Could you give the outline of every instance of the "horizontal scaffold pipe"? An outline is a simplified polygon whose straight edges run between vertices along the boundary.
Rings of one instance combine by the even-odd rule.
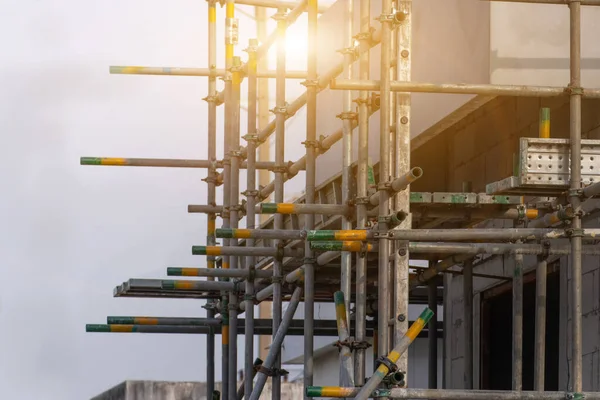
[[[184,168],[197,168],[201,169],[216,168],[223,168],[224,164],[222,160],[218,160],[214,162],[209,160],[177,159],[134,158],[105,157],[80,157],[80,165],[109,166],[151,167]],[[266,161],[256,161],[255,169],[270,170],[275,170],[275,163]],[[247,162],[245,161],[240,164],[240,168],[247,168]]]
[[[304,253],[304,249],[280,248],[280,249],[272,247],[245,247],[223,246],[192,246],[192,254],[195,255],[220,256],[259,256],[282,257],[303,257]]]
[[[573,1],[571,0],[485,0],[488,1],[500,2],[519,3],[544,4],[567,5]],[[600,0],[581,0],[580,3],[584,6],[600,6]]]
[[[199,318],[177,317],[158,317],[136,316],[107,316],[107,324],[112,325],[165,325],[188,326],[203,326],[207,327],[214,326],[220,326],[222,322],[220,318]]]
[[[390,192],[394,193],[399,192],[404,190],[413,182],[422,177],[423,173],[422,169],[418,167],[414,167],[404,175],[400,177],[395,179],[389,184],[389,188]],[[379,193],[376,193],[370,196],[369,201],[372,206],[379,206]]]
[[[259,213],[264,214],[306,214],[329,215],[346,215],[350,212],[351,207],[342,205],[332,204],[306,204],[284,203],[263,203],[258,207],[260,208]]]
[[[499,243],[454,243],[420,242],[410,242],[408,249],[410,253],[421,254],[429,254],[433,253],[440,254],[460,254],[471,255],[484,254],[497,255],[511,253],[530,255],[548,254],[553,255],[570,255],[570,245],[552,245],[547,247],[540,244],[521,244]],[[582,253],[588,255],[600,255],[600,246],[589,245],[582,248]]]
[[[225,77],[227,72],[223,69],[218,69],[212,70],[208,68],[165,67],[153,67],[131,66],[110,66],[110,74],[139,75],[171,76],[206,77]],[[284,76],[288,79],[306,79],[307,76],[306,71],[286,71]],[[263,78],[276,78],[276,71],[259,71],[256,77]]]
[[[529,228],[543,228],[551,226],[561,222],[563,222],[571,220],[575,216],[574,209],[570,206],[563,209],[558,210],[551,213],[546,214],[539,218],[529,222],[528,225]]]
[[[315,250],[326,251],[337,251],[360,252],[370,252],[377,251],[378,247],[375,245],[370,243],[359,241],[319,241],[315,242],[311,242],[310,245],[311,249]]]
[[[226,238],[230,239],[234,238],[239,239],[269,239],[292,240],[300,240],[306,238],[307,231],[303,230],[281,230],[269,229],[271,230],[263,229],[244,229],[222,228],[215,229],[215,236],[218,238]]]
[[[576,399],[595,400],[600,399],[600,392],[585,392],[579,393],[527,391],[503,391],[499,390],[495,391],[475,390],[441,389],[415,389],[394,388],[390,389],[376,389],[369,396],[373,398],[406,399],[429,399],[452,400],[562,400],[570,398]],[[350,387],[320,386],[310,386],[306,388],[307,397],[351,398],[355,397],[359,392],[361,388]]]
[[[390,85],[393,92],[404,92],[460,94],[504,96],[533,97],[545,97],[568,96],[569,92],[568,88],[562,87],[536,86],[503,85],[481,84],[440,84],[392,81]],[[345,90],[359,90],[378,91],[380,86],[380,82],[375,80],[351,80],[335,79],[330,84],[330,89]],[[583,89],[583,98],[600,98],[600,89]]]
[[[207,281],[191,280],[172,280],[150,279],[130,279],[126,284],[130,290],[180,290],[203,291],[229,291],[237,289],[237,284],[233,282]]]
[[[390,231],[386,234],[390,239],[416,241],[465,241],[469,240],[478,241],[485,241],[534,240],[566,239],[574,235],[580,235],[585,239],[600,239],[600,229],[583,229],[580,233],[569,229],[564,230],[558,229],[530,228],[506,228],[504,229],[428,229],[394,230]],[[310,231],[308,235],[308,240],[310,240]]]
[[[228,269],[181,267],[167,267],[167,276],[206,277],[229,278],[243,278],[248,279],[249,276],[253,276],[257,278],[269,278],[273,275],[271,271],[258,270],[250,271],[247,269]]]
[[[306,1],[294,2],[296,1],[264,0],[235,0],[235,4],[242,5],[246,5],[262,7],[269,8],[286,8],[290,9],[300,7],[306,7]],[[324,13],[330,6],[323,4],[318,4],[318,13]]]
[[[219,205],[214,206],[210,205],[188,205],[188,213],[192,213],[215,214],[219,214],[223,213],[224,210],[223,206]],[[255,212],[259,212],[260,208],[256,205]]]
[[[527,209],[513,208],[502,210],[470,209],[468,208],[463,210],[441,209],[432,208],[422,211],[418,211],[412,212],[413,219],[432,218],[442,218],[461,219],[465,218],[474,219],[510,219],[514,220],[525,219],[532,220],[538,217],[540,211],[536,209]],[[531,225],[532,221],[527,226],[532,227]]]

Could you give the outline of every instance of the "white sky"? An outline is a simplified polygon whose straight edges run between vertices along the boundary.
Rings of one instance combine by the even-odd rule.
[[[0,280],[4,283],[0,292],[0,397],[8,399],[72,400],[88,398],[126,379],[204,380],[205,337],[187,335],[85,334],[85,323],[105,323],[106,315],[205,316],[202,303],[188,300],[113,299],[112,288],[130,278],[166,278],[166,266],[205,266],[205,258],[191,256],[191,245],[205,243],[205,217],[186,214],[187,204],[205,204],[205,171],[146,168],[80,167],[80,156],[206,158],[206,103],[201,100],[207,93],[206,78],[199,78],[108,75],[108,65],[207,67],[206,1],[107,0],[103,2],[4,0],[0,14],[0,41],[3,52],[0,77],[0,123],[2,134],[0,182],[3,189],[0,199]],[[242,16],[240,38],[249,38],[255,27],[250,20]],[[296,160],[304,148],[290,141],[286,159]],[[294,69],[304,69],[305,63],[296,53],[291,55]],[[288,125],[302,128],[305,113],[299,113]],[[303,90],[296,84],[290,86],[289,102]],[[219,61],[222,65],[222,32],[219,28]],[[237,53],[245,57],[246,41],[239,44]],[[289,194],[302,189],[300,181],[289,188]],[[222,28],[223,10],[219,9],[218,20]]]

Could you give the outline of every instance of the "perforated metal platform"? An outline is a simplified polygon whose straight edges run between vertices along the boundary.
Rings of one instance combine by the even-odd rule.
[[[521,138],[517,172],[516,175],[487,185],[486,193],[490,195],[507,194],[527,196],[557,196],[569,189],[570,179],[570,141],[566,139]],[[584,185],[589,185],[600,181],[600,140],[581,140],[581,161],[582,181]]]

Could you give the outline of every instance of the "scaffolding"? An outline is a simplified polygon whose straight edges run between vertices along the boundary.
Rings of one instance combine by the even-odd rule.
[[[490,0],[563,5],[570,9],[570,83],[565,87],[416,83],[411,81],[412,0],[382,0],[382,13],[373,27],[370,0],[346,1],[344,62],[319,77],[317,71],[318,14],[326,11],[317,1],[233,0],[219,1],[225,8],[225,69],[217,69],[216,0],[208,0],[208,68],[110,67],[113,74],[197,76],[208,77],[208,160],[196,160],[81,157],[82,165],[194,168],[207,170],[207,204],[188,205],[188,212],[207,214],[207,242],[192,248],[192,254],[206,256],[206,268],[168,268],[167,276],[203,278],[182,280],[132,279],[115,288],[114,296],[206,299],[207,318],[131,317],[109,316],[106,325],[87,325],[87,332],[206,334],[207,398],[258,400],[268,378],[273,380],[273,400],[281,399],[281,345],[286,335],[304,335],[304,381],[306,398],[327,397],[478,400],[600,398],[600,393],[582,393],[582,254],[600,254],[600,246],[585,244],[600,236],[600,229],[582,229],[583,201],[600,194],[600,172],[582,170],[582,154],[600,142],[581,139],[581,98],[600,98],[600,89],[581,88],[581,6],[599,6],[600,0]],[[539,139],[521,139],[519,168],[515,176],[488,185],[487,193],[472,193],[467,183],[462,193],[412,193],[409,186],[428,172],[410,165],[411,96],[413,92],[547,97],[568,96],[570,100],[570,140],[550,139],[548,110],[541,110]],[[545,302],[536,304],[535,391],[522,391],[523,329],[523,255],[538,255],[536,291],[538,298],[545,298],[548,255],[569,255],[572,278],[572,392],[544,392]],[[511,391],[473,391],[472,298],[474,277],[491,277],[473,272],[473,257],[478,254],[510,254],[516,262],[512,284],[513,324],[513,378]],[[457,264],[463,264],[465,321],[465,384],[465,390],[437,389],[437,311],[439,276]],[[313,387],[314,335],[337,336],[341,370],[337,386]],[[291,71],[286,67],[285,30],[305,11],[308,15],[308,59],[306,71]],[[426,330],[429,341],[429,389],[407,389],[407,347]],[[326,88],[344,91],[340,129],[325,137],[317,137],[317,94]],[[233,53],[238,40],[238,21],[235,17],[235,3],[254,6],[263,19],[260,38],[248,40],[246,63]],[[296,162],[284,161],[285,120],[306,105],[306,155]],[[437,220],[459,215],[475,204],[468,217],[479,221],[493,218],[514,220],[514,228],[496,229],[473,228],[468,224],[459,229],[435,229]],[[563,172],[549,182],[537,182],[536,170],[527,168],[527,158],[541,148],[555,152]],[[316,187],[316,158],[342,140],[341,175]],[[369,118],[378,111],[380,121],[378,170],[373,171],[368,159]],[[284,183],[295,176],[305,170],[305,195],[293,203],[285,203]],[[276,85],[274,120],[258,129],[265,117],[265,80],[274,78]],[[337,321],[314,321],[314,302],[335,302]],[[288,104],[285,98],[285,79],[305,79],[306,93]],[[258,334],[271,334],[273,341],[265,360],[255,359],[254,336]],[[222,394],[215,391],[215,335],[221,335]],[[381,46],[380,81],[370,80],[370,48]],[[244,382],[237,388],[238,334],[245,335]],[[248,82],[248,127],[240,127],[241,81]],[[223,158],[217,159],[217,107],[224,106]],[[264,35],[264,8],[276,9],[277,28],[271,35]],[[265,301],[273,301],[273,319],[255,319],[254,306]],[[367,378],[365,354],[373,336],[376,370]],[[261,147],[275,134],[275,161],[260,158]],[[555,200],[542,207],[532,207],[522,199],[534,195],[552,196]],[[266,70],[264,60],[273,43],[277,48],[276,71]],[[417,321],[408,321],[408,304],[427,304]],[[409,264],[409,253],[429,260],[429,267],[417,270]],[[257,187],[256,175],[265,171],[274,172],[274,182]],[[358,128],[358,159],[352,163],[354,129]],[[247,171],[246,191],[240,193],[240,168]],[[354,6],[360,4],[360,27],[353,27]],[[306,314],[302,321],[292,319],[301,301]],[[255,226],[259,214],[273,215],[265,223]],[[223,78],[226,89],[218,93],[215,79]],[[221,204],[217,203],[217,186],[224,188]],[[570,245],[552,243],[558,239],[569,239]],[[340,273],[327,269],[315,270],[333,264]],[[412,229],[415,220],[424,221],[418,229]],[[245,216],[246,227],[238,227]],[[437,206],[458,205],[451,209]],[[282,302],[289,302],[283,313]]]

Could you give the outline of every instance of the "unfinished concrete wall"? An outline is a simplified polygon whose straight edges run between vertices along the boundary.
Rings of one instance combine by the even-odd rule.
[[[583,285],[582,289],[583,305],[583,332],[584,376],[583,383],[585,391],[595,391],[600,389],[600,296],[600,257],[584,256],[583,263]],[[448,283],[447,289],[446,312],[447,319],[445,342],[447,348],[444,362],[446,366],[445,377],[448,388],[463,388],[465,344],[462,325],[464,316],[463,309],[463,276],[447,276],[444,281]],[[550,260],[560,260],[560,271],[561,277],[560,300],[561,307],[559,340],[560,344],[559,357],[559,390],[567,390],[572,381],[569,382],[570,351],[570,309],[571,299],[569,263],[568,257],[555,257]],[[480,315],[481,295],[485,291],[498,285],[503,282],[497,280],[484,278],[474,278],[473,322],[474,334],[474,388],[479,388],[481,321]],[[477,273],[508,277],[512,276],[514,265],[514,256],[494,256],[474,269]],[[524,256],[524,274],[534,271],[537,263],[536,256]],[[599,213],[585,219],[584,228],[600,228]]]
[[[569,8],[563,5],[524,4],[493,2],[491,6],[491,24],[490,33],[491,47],[490,62],[491,82],[498,84],[516,84],[566,86],[569,81]],[[600,17],[600,9],[596,7],[583,7],[582,8],[582,82],[584,87],[600,87],[600,51],[596,39],[600,34],[600,26],[597,22]]]

